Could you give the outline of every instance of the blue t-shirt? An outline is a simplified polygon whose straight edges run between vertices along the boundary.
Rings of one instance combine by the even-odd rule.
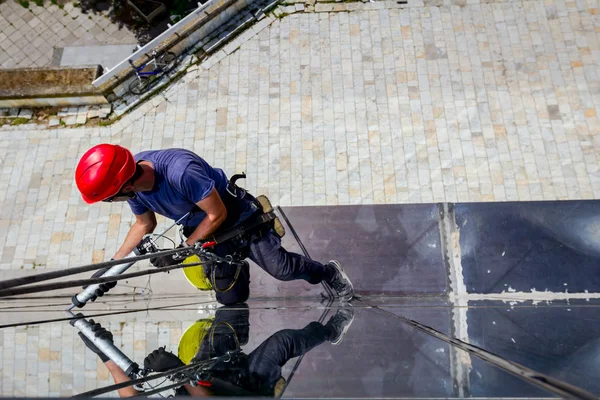
[[[214,187],[221,196],[225,194],[227,183],[226,174],[220,169],[211,167],[208,163],[195,153],[184,149],[167,149],[165,150],[143,151],[134,156],[135,162],[146,161],[152,163],[154,170],[154,188],[150,191],[138,192],[135,198],[128,200],[130,206],[134,214],[139,215],[143,214],[149,210],[176,221],[190,211],[196,209],[195,213],[181,222],[185,226],[198,226],[206,215],[203,211],[196,207],[196,203],[207,197]]]

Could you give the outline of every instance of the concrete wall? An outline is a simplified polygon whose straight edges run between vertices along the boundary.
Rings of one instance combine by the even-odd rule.
[[[67,106],[92,105],[107,104],[108,102],[104,96],[100,95],[91,95],[87,96],[73,96],[49,97],[45,98],[41,97],[35,98],[7,99],[0,99],[0,108],[36,108],[52,106],[52,107],[56,106],[60,107]]]
[[[19,108],[24,107],[31,108],[53,106],[70,106],[90,104],[106,104],[107,101],[92,83],[102,72],[102,66],[53,67],[16,69],[8,69],[0,70],[0,108]]]
[[[149,60],[149,56],[154,51],[160,52],[169,51],[179,55],[191,48],[195,49],[208,42],[211,34],[226,23],[234,16],[256,0],[212,0],[190,14],[167,31],[150,42],[109,71],[95,80],[92,84],[105,94],[113,93],[118,97],[122,97],[128,92],[130,84],[135,77],[129,61],[138,67]]]

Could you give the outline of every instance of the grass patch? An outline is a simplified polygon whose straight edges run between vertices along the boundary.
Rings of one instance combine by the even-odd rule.
[[[25,8],[29,8],[29,3],[30,5],[29,1],[25,0],[19,0],[19,4],[23,7]]]
[[[12,121],[11,125],[16,126],[16,125],[20,125],[28,123],[30,120],[31,119],[23,118],[16,118]]]

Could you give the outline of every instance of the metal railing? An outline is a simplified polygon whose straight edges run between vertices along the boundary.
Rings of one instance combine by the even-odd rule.
[[[226,2],[223,0],[210,0],[204,4],[199,4],[198,8],[173,25],[125,59],[92,82],[92,86],[100,87],[109,83],[112,78],[122,78],[121,73],[128,70],[133,73],[131,63],[138,64],[143,58],[150,59],[153,51],[163,51],[175,46],[179,43],[178,38],[185,32],[186,32],[198,22],[204,19],[212,17],[209,12],[219,7]],[[169,43],[169,39],[173,39],[174,35],[176,39]]]

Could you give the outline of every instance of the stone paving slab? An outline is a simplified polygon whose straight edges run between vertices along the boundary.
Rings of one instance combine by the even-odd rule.
[[[125,28],[119,28],[114,24],[103,14],[89,13],[84,15],[79,7],[74,7],[73,3],[66,3],[63,8],[46,1],[43,7],[39,7],[32,0],[26,9],[15,0],[8,0],[0,3],[0,68],[15,68],[38,67],[61,64],[53,63],[54,51],[60,51],[63,47],[72,46],[112,45],[136,44],[137,40],[134,34]]]

